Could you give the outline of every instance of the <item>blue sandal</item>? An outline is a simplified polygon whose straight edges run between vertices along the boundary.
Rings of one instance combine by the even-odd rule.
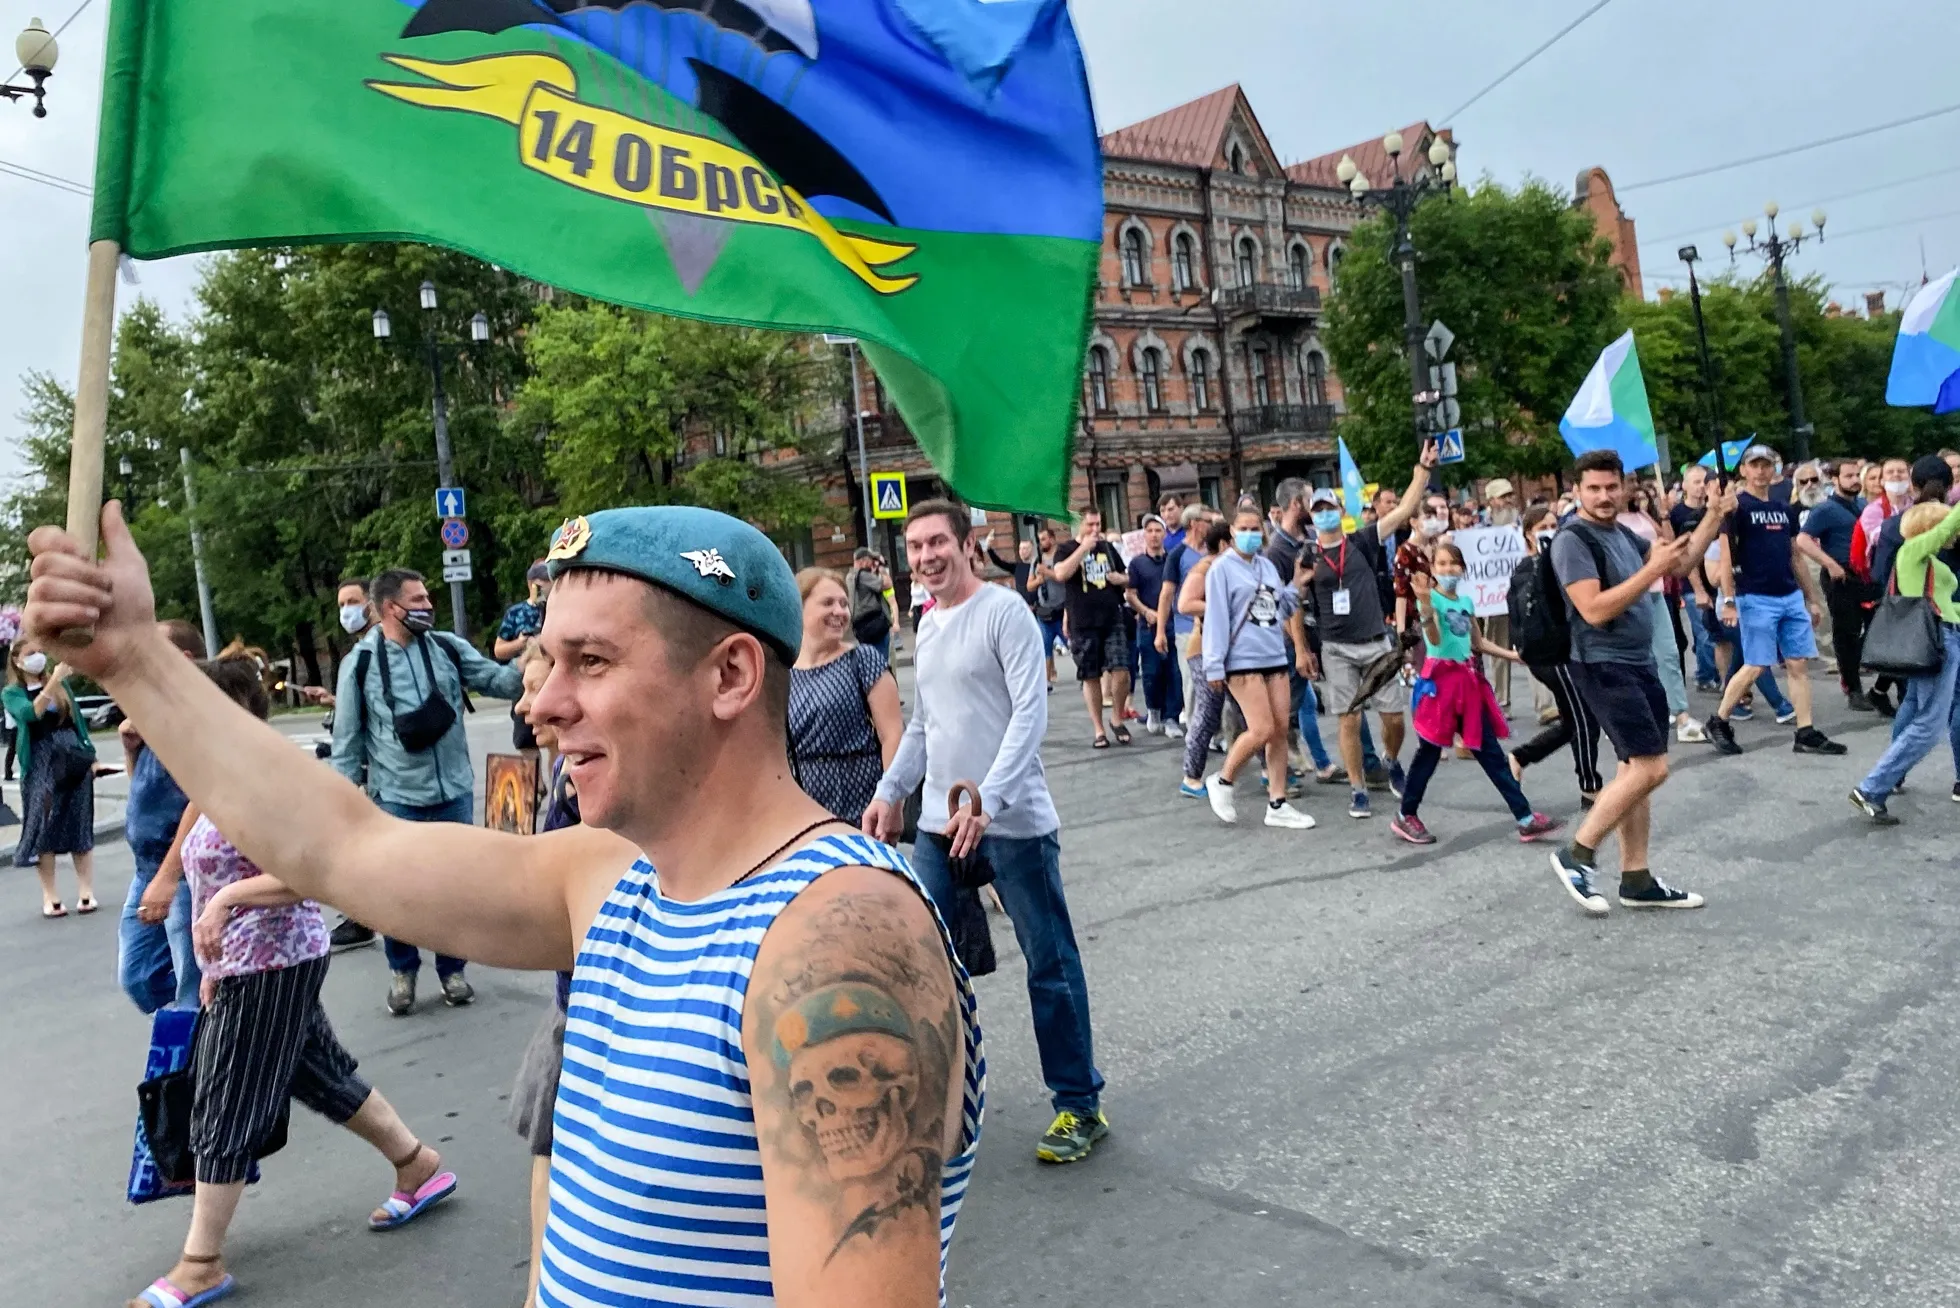
[[[395,1191],[381,1206],[379,1211],[388,1214],[384,1219],[370,1215],[370,1229],[376,1231],[389,1231],[407,1224],[454,1193],[457,1187],[457,1179],[454,1174],[444,1171],[433,1176],[414,1192]]]
[[[128,1303],[130,1308],[204,1308],[227,1297],[236,1290],[236,1281],[227,1273],[219,1283],[195,1295],[188,1295],[165,1278],[159,1278]],[[183,1255],[183,1262],[217,1262],[217,1256],[197,1256]]]

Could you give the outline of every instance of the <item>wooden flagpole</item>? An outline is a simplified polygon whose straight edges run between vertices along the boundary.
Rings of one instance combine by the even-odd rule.
[[[111,356],[120,247],[115,240],[96,240],[89,247],[80,365],[75,398],[66,528],[89,558],[98,550]],[[87,644],[93,629],[83,628],[63,633],[65,642]]]

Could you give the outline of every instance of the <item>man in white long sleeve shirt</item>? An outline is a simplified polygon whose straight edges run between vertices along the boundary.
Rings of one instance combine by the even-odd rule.
[[[1047,684],[1041,631],[1025,602],[1004,588],[984,585],[974,573],[967,544],[970,520],[965,508],[938,499],[915,506],[906,523],[906,550],[914,581],[924,585],[936,604],[920,621],[915,654],[916,702],[903,739],[863,818],[865,832],[890,843],[898,838],[903,800],[924,780],[924,799],[912,866],[947,919],[953,917],[954,889],[947,861],[979,853],[987,859],[1027,964],[1030,999],[1043,1074],[1058,1115],[1036,1149],[1043,1162],[1072,1162],[1086,1156],[1110,1129],[1099,1103],[1104,1081],[1094,1064],[1086,983],[1059,873],[1059,822],[1038,752],[1047,726]],[[946,795],[960,780],[978,783],[982,812],[946,817]]]

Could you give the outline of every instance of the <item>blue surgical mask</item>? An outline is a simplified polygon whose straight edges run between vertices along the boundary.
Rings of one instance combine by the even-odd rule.
[[[1316,529],[1321,532],[1334,532],[1339,531],[1342,525],[1343,515],[1338,509],[1315,510],[1312,515],[1312,520]]]
[[[1456,595],[1461,578],[1459,574],[1438,574],[1433,578],[1436,589],[1443,595],[1447,597],[1452,597]]]
[[[1233,537],[1235,548],[1243,554],[1250,555],[1257,553],[1263,543],[1263,534],[1256,530],[1235,530]]]

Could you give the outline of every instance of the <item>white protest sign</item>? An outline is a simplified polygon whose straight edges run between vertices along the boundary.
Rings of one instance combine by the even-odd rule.
[[[1139,529],[1123,533],[1116,545],[1127,566],[1128,561],[1146,551],[1146,531]]]
[[[1508,594],[1511,574],[1527,552],[1521,529],[1513,525],[1464,529],[1453,532],[1451,538],[1463,553],[1469,591],[1475,602],[1475,614],[1480,617],[1503,615],[1508,612]]]

